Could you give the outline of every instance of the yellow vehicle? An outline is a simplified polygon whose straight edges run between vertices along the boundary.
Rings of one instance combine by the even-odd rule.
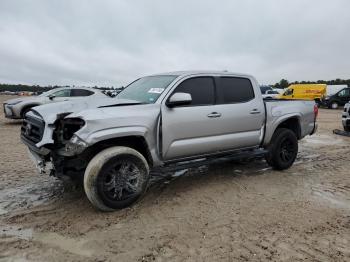
[[[294,85],[290,85],[287,89],[285,89],[284,93],[278,96],[279,99],[297,99],[310,100],[314,100],[317,102],[324,96],[326,92],[327,86],[326,84],[292,84]]]

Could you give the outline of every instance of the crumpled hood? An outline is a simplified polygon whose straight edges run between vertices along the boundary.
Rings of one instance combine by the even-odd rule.
[[[55,122],[57,118],[57,115],[67,113],[78,113],[84,110],[97,108],[101,107],[116,106],[128,105],[139,104],[138,101],[122,99],[112,98],[105,97],[107,98],[89,98],[70,101],[59,102],[51,104],[47,104],[36,107],[31,110],[38,113],[44,120],[47,124],[51,124]]]
[[[13,104],[18,102],[27,101],[32,101],[34,102],[41,99],[37,96],[21,96],[23,97],[19,97],[7,100],[3,103],[8,104]]]

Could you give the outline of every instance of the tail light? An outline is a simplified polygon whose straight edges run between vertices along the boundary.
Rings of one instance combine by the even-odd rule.
[[[317,105],[315,103],[314,108],[314,112],[315,120],[318,116],[319,110]]]

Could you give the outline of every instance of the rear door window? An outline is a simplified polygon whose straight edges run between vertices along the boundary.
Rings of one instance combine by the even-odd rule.
[[[173,93],[181,92],[183,93],[187,93],[191,94],[192,99],[192,103],[189,105],[192,106],[209,105],[213,105],[215,102],[215,90],[214,79],[211,77],[195,77],[186,80],[179,84]]]
[[[72,97],[83,96],[89,96],[95,93],[89,90],[81,89],[72,89],[71,94]]]
[[[218,103],[242,103],[247,102],[255,98],[254,92],[252,84],[250,80],[246,78],[232,77],[220,77],[218,83],[219,81],[218,92]]]

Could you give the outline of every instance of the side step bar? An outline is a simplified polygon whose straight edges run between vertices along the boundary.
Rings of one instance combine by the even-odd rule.
[[[196,160],[186,161],[170,164],[160,167],[153,168],[151,171],[152,174],[154,174],[166,172],[172,172],[190,168],[194,168],[206,165],[214,164],[235,160],[246,159],[259,157],[263,157],[268,151],[264,149],[257,149],[255,150],[243,151],[231,154],[213,157],[209,157],[197,159]]]

